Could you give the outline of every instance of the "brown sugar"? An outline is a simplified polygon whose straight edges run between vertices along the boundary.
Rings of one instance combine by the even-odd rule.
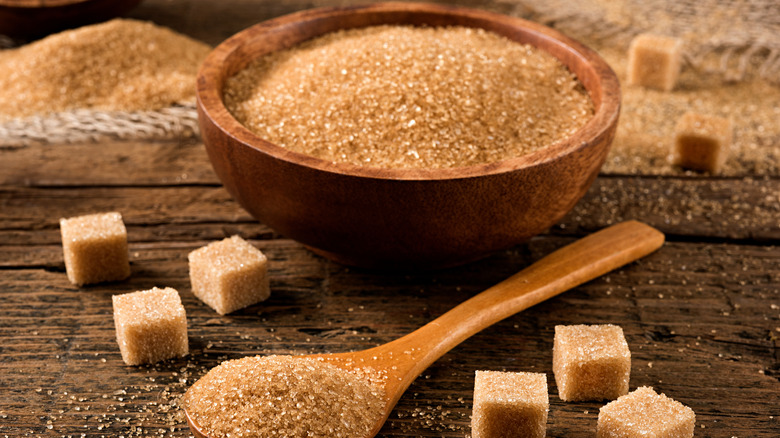
[[[153,363],[167,359],[188,355],[188,342],[186,314],[178,292],[171,288],[160,289],[156,287],[150,290],[112,296],[117,339],[124,362],[128,365],[135,365]]]
[[[629,49],[627,81],[629,85],[638,85],[665,91],[673,90],[679,76],[682,60],[682,40],[672,37],[648,34],[641,34],[632,41]]]
[[[158,109],[175,103],[194,100],[196,71],[209,50],[209,46],[154,24],[132,20],[117,19],[108,22],[59,33],[17,49],[0,52],[0,120],[25,117],[79,108],[125,111]]]
[[[267,275],[267,258],[263,253],[237,235],[210,244],[191,252],[188,257],[193,294],[219,313],[223,315],[265,300],[270,296],[269,279]]]
[[[553,358],[553,369],[560,398],[565,401],[576,401],[614,399],[628,392],[631,361],[631,355],[621,327],[607,324],[608,325],[585,325],[555,326]]]
[[[777,22],[775,14],[754,13],[756,2],[688,1],[682,3],[657,0],[650,1],[604,0],[577,2],[551,0],[544,2],[524,2],[513,9],[516,13],[550,25],[596,50],[609,63],[621,80],[622,105],[617,134],[602,172],[610,174],[675,175],[697,176],[694,172],[672,164],[670,150],[675,124],[686,111],[730,118],[735,129],[731,154],[718,174],[726,176],[780,176],[780,124],[776,122],[780,116],[780,64],[776,47]],[[642,33],[671,36],[682,40],[683,69],[672,92],[628,85],[628,48],[632,38]]]
[[[689,438],[694,436],[695,415],[692,409],[662,394],[658,394],[650,387],[640,387],[634,391],[615,400],[602,407],[599,412],[597,431],[597,438],[633,438],[645,437],[668,438]]]
[[[733,130],[730,120],[725,118],[705,115],[692,112],[688,112],[681,117],[675,129],[673,157],[674,163],[684,168],[715,173],[721,169],[729,154],[732,142]]]
[[[184,401],[187,412],[210,437],[339,437],[348,438],[366,436],[381,415],[384,405],[382,389],[365,377],[316,359],[287,356],[254,356],[225,362],[210,371],[190,388]]]
[[[621,114],[616,136],[602,171],[611,174],[629,174],[678,175],[693,172],[673,164],[670,146],[673,142],[676,124],[687,111],[730,119],[733,127],[733,137],[729,157],[719,171],[720,175],[730,176],[759,175],[780,176],[780,148],[775,146],[780,135],[780,124],[776,123],[780,115],[780,87],[761,80],[736,83],[724,83],[719,78],[705,72],[686,68],[681,74],[677,88],[668,92],[642,87],[623,86],[622,91],[622,103]],[[599,50],[623,80],[626,76],[626,50],[607,49]]]
[[[460,27],[420,28],[405,26],[378,26],[332,33],[287,50],[274,53],[259,59],[227,81],[224,91],[226,105],[235,118],[256,134],[283,147],[330,161],[388,168],[447,168],[499,161],[533,152],[569,136],[586,123],[593,113],[593,105],[583,87],[572,73],[554,57],[532,46],[520,44],[484,30]]]
[[[120,213],[114,212],[109,212],[60,219],[60,225],[65,265],[68,278],[73,284],[82,285],[122,280],[130,276],[130,271],[127,236],[127,232]]]
[[[472,419],[472,438],[518,437],[544,437],[546,433],[546,426],[549,408],[548,388],[546,374],[540,373],[485,371],[476,371],[475,377],[474,400]]]

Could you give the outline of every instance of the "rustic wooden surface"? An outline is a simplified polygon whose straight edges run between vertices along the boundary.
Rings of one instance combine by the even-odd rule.
[[[398,338],[564,244],[617,221],[636,218],[667,232],[668,243],[653,255],[501,322],[453,349],[414,382],[379,435],[385,437],[467,437],[475,369],[540,371],[549,375],[551,398],[548,437],[594,437],[599,403],[563,403],[558,399],[551,368],[553,329],[556,324],[609,323],[622,325],[632,352],[631,388],[648,384],[693,408],[697,416],[696,436],[776,437],[780,435],[780,178],[665,177],[603,174],[563,222],[525,244],[460,268],[429,273],[393,274],[351,269],[321,258],[252,219],[224,191],[212,171],[202,145],[196,140],[160,142],[111,142],[7,148],[0,145],[0,429],[0,436],[67,436],[82,437],[189,436],[175,400],[200,375],[223,360],[248,354],[337,352],[366,348]],[[180,291],[188,314],[191,354],[186,358],[143,367],[125,367],[118,352],[111,314],[111,295],[153,287],[172,286]],[[247,238],[270,257],[272,297],[266,302],[222,318],[190,294],[186,253],[208,242],[237,233]],[[125,282],[81,288],[71,286],[64,273],[58,218],[113,209],[123,213],[130,240],[132,277]],[[310,2],[216,2],[146,0],[131,16],[151,19],[214,44],[233,33],[260,20],[312,6]],[[495,1],[484,7],[501,12],[507,2]]]

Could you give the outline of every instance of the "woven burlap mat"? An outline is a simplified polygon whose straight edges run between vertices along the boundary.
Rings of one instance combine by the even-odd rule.
[[[115,111],[77,110],[8,121],[0,124],[0,144],[7,146],[22,146],[39,143],[59,144],[98,141],[109,139],[138,140],[159,140],[191,137],[199,135],[196,107],[192,104],[175,106],[153,111],[121,112]]]
[[[684,55],[689,65],[703,72],[720,74],[725,81],[740,81],[760,78],[780,85],[780,4],[775,0],[643,0],[549,0],[543,1],[521,0],[507,2],[514,13],[549,25],[598,49],[612,48],[627,49],[631,39],[641,33],[653,33],[678,37],[684,42]]]
[[[625,51],[631,39],[639,33],[649,32],[677,36],[683,40],[686,68],[717,76],[723,83],[760,80],[780,85],[780,8],[776,0],[547,0],[499,0],[495,7],[507,13],[547,24],[599,50]],[[198,135],[195,109],[191,104],[153,111],[125,112],[82,110],[0,122],[0,145],[25,145],[35,143],[66,143],[112,139],[172,139]],[[19,42],[0,36],[0,48],[14,46]]]

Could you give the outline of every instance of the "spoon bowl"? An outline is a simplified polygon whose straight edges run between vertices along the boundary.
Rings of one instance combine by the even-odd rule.
[[[375,436],[380,430],[405,390],[424,370],[444,354],[469,337],[497,322],[574,287],[640,258],[660,248],[664,241],[664,235],[656,229],[636,221],[628,221],[610,227],[588,236],[552,253],[511,277],[464,302],[416,331],[386,344],[362,351],[304,356],[299,357],[319,359],[348,371],[353,371],[370,367],[384,375],[384,409],[367,438]],[[208,436],[187,410],[188,425],[197,438],[218,438]]]

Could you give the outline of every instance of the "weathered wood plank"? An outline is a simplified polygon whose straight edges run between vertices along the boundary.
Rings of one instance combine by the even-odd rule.
[[[49,187],[86,186],[156,186],[167,185],[220,184],[213,172],[203,144],[197,139],[183,139],[178,141],[102,141],[98,143],[83,143],[28,146],[0,149],[4,159],[0,165],[0,185]]]
[[[166,238],[165,234],[179,235],[175,230],[165,230],[165,225],[172,223],[176,225],[209,222],[254,222],[219,186],[219,180],[213,172],[203,147],[197,140],[179,142],[121,142],[105,144],[42,145],[19,148],[4,152],[3,170],[0,174],[0,242],[14,243],[20,236],[6,235],[9,229],[54,229],[58,217],[49,217],[53,210],[63,217],[102,210],[120,210],[129,223],[143,223],[149,232],[137,237],[142,240]],[[571,235],[581,235],[622,220],[640,219],[671,235],[704,238],[773,241],[780,241],[780,179],[739,179],[618,176],[602,175],[594,184],[579,204],[553,231]],[[40,243],[55,243],[50,234],[41,237]],[[73,160],[74,156],[86,158],[89,171],[85,173],[83,160]],[[32,199],[40,201],[37,207],[30,205]],[[25,209],[24,216],[16,209]]]
[[[780,240],[780,179],[756,179],[748,178],[736,180],[710,179],[686,179],[636,176],[632,177],[599,177],[586,195],[556,228],[560,231],[580,233],[596,230],[610,224],[630,219],[637,219],[653,225],[670,235],[692,238],[748,239],[755,242]]]
[[[270,228],[258,223],[235,202],[222,187],[213,186],[124,187],[43,188],[1,186],[0,195],[0,265],[19,265],[12,260],[26,260],[34,264],[52,264],[51,260],[36,261],[34,245],[58,245],[60,241],[58,218],[103,211],[121,211],[128,228],[130,243],[172,240],[212,240],[238,233],[253,238],[273,238],[277,236]],[[639,219],[669,234],[671,238],[697,239],[746,240],[770,243],[780,241],[780,180],[730,180],[701,181],[622,177],[618,178],[599,178],[584,198],[552,231],[557,234],[583,235],[622,220]]]

